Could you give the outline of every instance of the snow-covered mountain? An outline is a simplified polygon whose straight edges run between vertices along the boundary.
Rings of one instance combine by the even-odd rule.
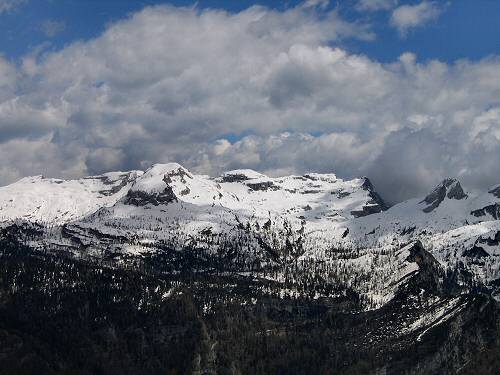
[[[42,176],[28,177],[8,186],[0,187],[0,221],[4,222],[19,219],[37,222],[60,224],[67,223],[84,217],[95,212],[101,208],[121,204],[139,207],[167,205],[171,203],[190,205],[194,207],[215,206],[236,212],[241,211],[260,217],[266,217],[270,213],[290,218],[338,221],[382,211],[387,208],[366,178],[344,181],[331,174],[310,174],[277,178],[271,178],[251,170],[238,170],[227,172],[217,178],[192,174],[186,169],[175,163],[154,165],[146,171],[113,172],[98,176],[92,176],[77,180],[65,180],[46,178]]]
[[[50,178],[46,178],[42,176],[26,177],[13,184],[0,188],[0,222],[6,222],[18,219],[48,224],[62,224],[85,217],[103,207],[112,206],[126,194],[134,181],[144,172],[140,171],[133,171],[129,172],[112,172],[97,176],[86,177],[78,180],[65,180]]]
[[[28,239],[34,247],[69,251],[76,255],[120,260],[175,251],[169,270],[174,271],[179,258],[193,253],[200,270],[257,274],[261,277],[289,283],[284,293],[294,294],[302,293],[301,281],[313,272],[321,275],[325,288],[316,290],[317,297],[338,293],[338,289],[349,288],[359,294],[367,308],[379,307],[392,299],[402,284],[420,270],[419,264],[405,249],[417,240],[434,259],[441,272],[456,273],[456,282],[465,285],[484,285],[496,292],[500,270],[500,185],[483,192],[466,192],[457,180],[447,178],[425,197],[402,202],[389,208],[379,196],[367,177],[345,181],[332,174],[310,174],[272,178],[251,170],[233,170],[215,178],[193,174],[179,164],[155,164],[146,171],[116,172],[70,181],[30,177],[0,189],[0,219],[4,227],[21,221],[41,225],[43,234]]]

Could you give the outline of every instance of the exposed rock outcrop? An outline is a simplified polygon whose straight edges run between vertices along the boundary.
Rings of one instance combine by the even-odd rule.
[[[423,209],[424,212],[428,213],[432,211],[438,207],[445,199],[445,198],[459,200],[464,199],[468,197],[466,193],[464,193],[459,181],[455,179],[445,179],[428,195],[419,203],[426,203],[428,206]]]

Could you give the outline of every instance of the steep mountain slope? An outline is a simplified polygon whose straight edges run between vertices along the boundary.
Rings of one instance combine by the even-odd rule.
[[[447,179],[440,184],[424,199],[413,199],[393,206],[386,212],[369,216],[349,223],[349,240],[357,247],[364,247],[388,249],[394,244],[415,239],[421,240],[425,247],[446,267],[452,269],[461,267],[471,272],[472,278],[479,282],[493,285],[500,276],[500,221],[496,219],[495,210],[489,209],[500,204],[500,199],[495,193],[496,189],[491,189],[487,192],[464,192],[458,181]]]

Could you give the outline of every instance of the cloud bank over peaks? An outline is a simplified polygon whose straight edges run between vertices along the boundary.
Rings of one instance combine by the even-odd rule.
[[[16,65],[0,57],[0,184],[6,184],[26,175],[43,174],[48,176],[73,177],[107,171],[147,168],[151,163],[177,161],[196,172],[215,174],[227,169],[252,168],[273,175],[313,171],[334,172],[341,177],[369,176],[386,200],[395,201],[422,194],[446,176],[459,177],[465,187],[482,188],[498,183],[500,150],[500,60],[495,57],[476,62],[460,61],[450,65],[435,61],[419,63],[413,54],[407,53],[391,64],[383,64],[339,47],[346,38],[370,39],[374,37],[368,25],[344,21],[336,11],[319,11],[322,1],[313,6],[299,6],[281,12],[256,6],[235,14],[224,11],[164,6],[150,7],[110,26],[99,38],[74,43],[59,51],[34,53]]]

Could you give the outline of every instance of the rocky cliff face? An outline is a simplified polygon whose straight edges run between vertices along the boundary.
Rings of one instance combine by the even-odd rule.
[[[465,194],[458,180],[452,179],[445,179],[442,183],[437,186],[429,195],[427,195],[421,203],[426,203],[428,206],[422,209],[424,212],[428,213],[432,211],[436,208],[446,199],[452,199],[459,200],[467,198],[467,194]]]

